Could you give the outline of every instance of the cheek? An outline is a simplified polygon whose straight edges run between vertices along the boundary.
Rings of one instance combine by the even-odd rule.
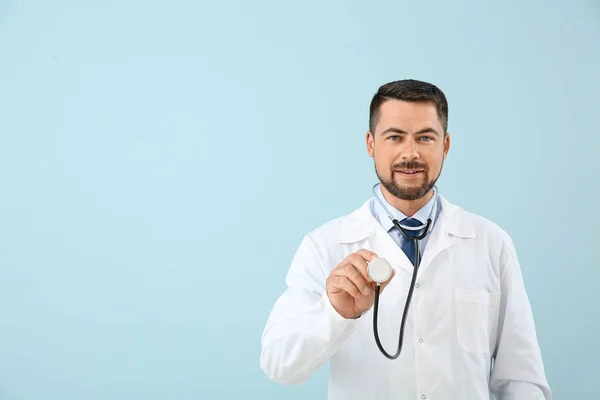
[[[379,153],[375,158],[375,165],[377,170],[379,174],[386,176],[389,176],[391,173],[391,169],[392,161],[387,158],[382,157]]]
[[[387,164],[391,165],[397,157],[397,153],[390,148],[381,144],[375,148],[374,154],[377,162],[382,165]]]
[[[432,172],[437,173],[441,167],[443,161],[443,157],[440,157],[436,156],[426,160],[427,165],[428,164],[430,172]]]

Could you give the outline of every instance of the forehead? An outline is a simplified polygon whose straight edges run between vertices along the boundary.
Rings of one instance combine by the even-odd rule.
[[[443,129],[437,111],[435,103],[431,102],[410,102],[391,99],[383,103],[380,108],[378,122],[376,130],[378,131],[393,127],[408,131],[417,130],[427,127],[433,128],[441,132]]]

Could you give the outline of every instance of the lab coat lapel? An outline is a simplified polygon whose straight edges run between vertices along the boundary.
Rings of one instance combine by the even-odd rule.
[[[413,267],[411,262],[401,249],[379,223],[373,215],[370,208],[371,198],[364,205],[345,218],[338,238],[340,243],[351,243],[366,239],[370,249],[380,257],[386,258],[395,267],[413,273]],[[436,256],[450,247],[455,243],[455,238],[475,238],[474,228],[460,207],[449,202],[440,194],[441,210],[424,252],[419,269],[419,275],[425,272]]]
[[[434,228],[430,234],[430,238],[424,251],[422,260],[420,266],[419,275],[425,272],[432,264],[435,258],[441,253],[452,246],[459,239],[475,238],[475,232],[474,227],[461,208],[447,201],[444,197],[440,196],[441,210],[437,221]]]
[[[436,256],[451,246],[453,243],[448,236],[448,227],[449,221],[447,209],[442,209],[432,231],[430,233],[430,237],[424,250],[422,259],[419,268],[419,275],[424,274]]]
[[[374,226],[368,241],[372,251],[380,257],[387,259],[394,267],[402,269],[412,273],[413,269],[413,265],[406,255],[385,229],[375,220]]]

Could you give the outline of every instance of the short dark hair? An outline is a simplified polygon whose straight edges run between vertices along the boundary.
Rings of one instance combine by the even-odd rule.
[[[374,131],[380,115],[380,107],[387,100],[394,99],[411,102],[434,102],[444,131],[444,137],[447,133],[448,123],[448,105],[447,100],[444,94],[439,88],[432,84],[426,82],[410,79],[390,82],[382,85],[372,99],[370,104],[369,127],[370,132],[374,135]]]

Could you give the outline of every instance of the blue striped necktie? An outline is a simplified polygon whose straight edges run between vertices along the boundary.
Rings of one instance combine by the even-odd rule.
[[[415,257],[416,249],[414,241],[403,237],[402,235],[402,243],[401,247],[404,252],[413,265],[414,266]],[[413,218],[407,218],[400,221],[401,225],[409,227],[418,227],[423,225],[422,222],[417,219]],[[404,230],[408,237],[417,237],[422,234],[425,228],[418,230]]]

